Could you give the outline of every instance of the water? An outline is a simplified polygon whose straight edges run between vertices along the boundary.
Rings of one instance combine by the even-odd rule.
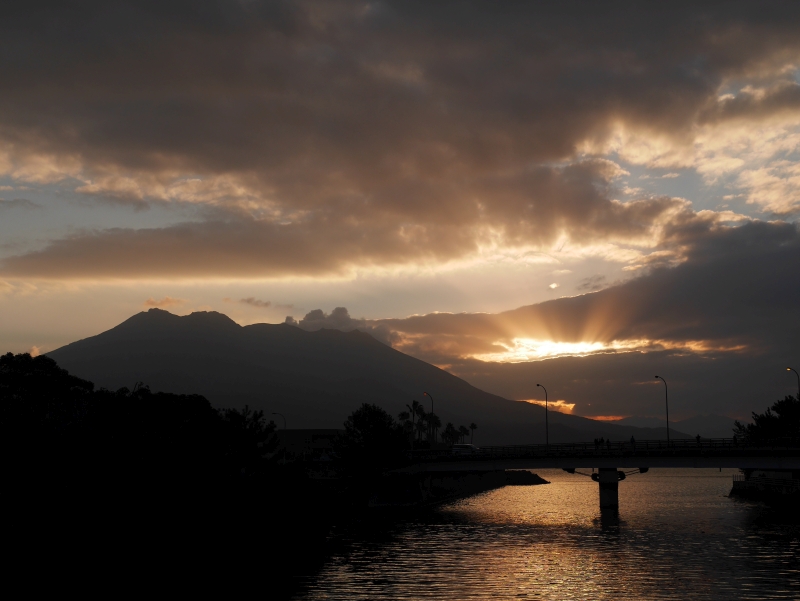
[[[566,599],[800,599],[800,521],[761,505],[728,498],[733,470],[655,469],[646,474],[631,475],[619,485],[619,516],[600,514],[597,485],[588,478],[555,470],[536,470],[552,484],[538,486],[506,487],[401,520],[369,520],[345,529],[332,556],[316,575],[308,579],[295,599],[318,600],[451,599],[455,600]]]

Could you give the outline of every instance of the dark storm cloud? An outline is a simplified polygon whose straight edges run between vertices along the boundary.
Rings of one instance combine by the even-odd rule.
[[[602,275],[596,275],[582,279],[576,289],[583,292],[590,291],[594,291],[598,290],[606,285],[606,277]]]
[[[38,254],[11,259],[4,270],[18,275],[74,277],[335,273],[349,266],[457,258],[473,252],[489,229],[504,245],[545,244],[564,231],[573,238],[628,239],[651,235],[651,229],[675,212],[672,199],[647,199],[631,204],[613,203],[613,169],[594,160],[558,168],[553,163],[574,162],[579,143],[604,139],[616,122],[681,140],[696,123],[735,114],[766,115],[795,102],[791,84],[772,84],[766,99],[717,102],[720,83],[736,77],[777,77],[799,48],[800,6],[792,3],[622,3],[240,2],[114,2],[77,4],[5,2],[0,9],[0,143],[24,177],[57,177],[43,167],[42,158],[88,182],[79,189],[111,198],[183,200],[223,205],[242,218],[135,232],[121,228],[58,241]],[[193,192],[174,184],[193,177]]]
[[[562,399],[575,404],[574,413],[585,416],[664,416],[664,386],[653,377],[661,374],[669,383],[670,419],[680,419],[695,415],[712,413],[749,421],[751,411],[763,412],[774,401],[797,393],[797,383],[785,369],[786,365],[800,363],[800,352],[785,348],[755,355],[744,353],[665,351],[599,354],[582,357],[565,357],[525,363],[491,363],[474,360],[456,360],[448,364],[448,370],[478,387],[507,398],[518,399],[544,399],[537,382],[546,386],[551,399]]]
[[[784,81],[765,89],[744,89],[735,96],[731,95],[724,98],[714,106],[701,114],[699,121],[703,123],[736,119],[751,119],[755,117],[763,118],[786,112],[796,113],[800,107],[800,86],[795,82]]]

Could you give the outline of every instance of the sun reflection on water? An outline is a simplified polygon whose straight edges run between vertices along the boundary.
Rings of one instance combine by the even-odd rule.
[[[800,538],[797,527],[784,524],[753,525],[753,507],[727,498],[733,470],[651,470],[648,474],[631,476],[620,485],[620,513],[601,513],[598,508],[597,485],[588,478],[545,469],[538,472],[553,483],[534,487],[505,487],[402,520],[378,521],[358,529],[297,599],[387,600],[392,599],[553,599],[763,599],[800,597],[800,574],[797,561]]]

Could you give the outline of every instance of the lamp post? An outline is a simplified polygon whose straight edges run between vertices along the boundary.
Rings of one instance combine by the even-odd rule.
[[[791,371],[794,372],[797,378],[798,382],[798,396],[797,398],[799,402],[800,400],[800,374],[794,369],[790,367],[786,367],[787,371]]]
[[[277,415],[281,417],[282,417],[284,425],[284,430],[286,430],[286,419],[284,415],[280,413],[274,412],[272,412],[271,415]]]
[[[431,413],[433,416],[434,412],[434,402],[433,398],[429,393],[425,392],[423,392],[423,396],[427,396],[430,398],[431,402]],[[431,424],[430,428],[430,432],[431,438],[433,435],[433,427]]]
[[[666,414],[667,436],[667,442],[669,443],[670,439],[669,430],[669,425],[668,402],[668,389],[666,381],[661,377],[656,375],[655,378],[661,380],[665,385],[665,394]]]
[[[545,405],[546,415],[545,413],[546,421],[546,446],[549,447],[549,435],[548,412],[548,400],[546,388],[540,384],[537,384],[537,387],[543,388],[545,395],[545,399],[546,403]]]
[[[286,444],[288,444],[288,440],[284,440],[283,448],[283,452],[282,463],[284,466],[286,463]],[[287,428],[286,427],[286,419],[284,415],[280,413],[274,412],[272,412],[271,415],[277,415],[281,417],[282,417],[284,425],[284,432]]]

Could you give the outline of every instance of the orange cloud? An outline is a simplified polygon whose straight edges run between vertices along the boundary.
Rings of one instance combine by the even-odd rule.
[[[567,414],[572,414],[576,403],[568,403],[563,400],[556,400],[547,402],[547,407],[549,410]],[[525,402],[539,405],[544,407],[546,403],[544,400],[532,399],[523,399],[522,402]]]
[[[189,301],[183,299],[166,296],[163,299],[157,300],[151,297],[146,300],[143,304],[145,307],[149,307],[162,308],[173,306],[179,306],[184,304]]]

